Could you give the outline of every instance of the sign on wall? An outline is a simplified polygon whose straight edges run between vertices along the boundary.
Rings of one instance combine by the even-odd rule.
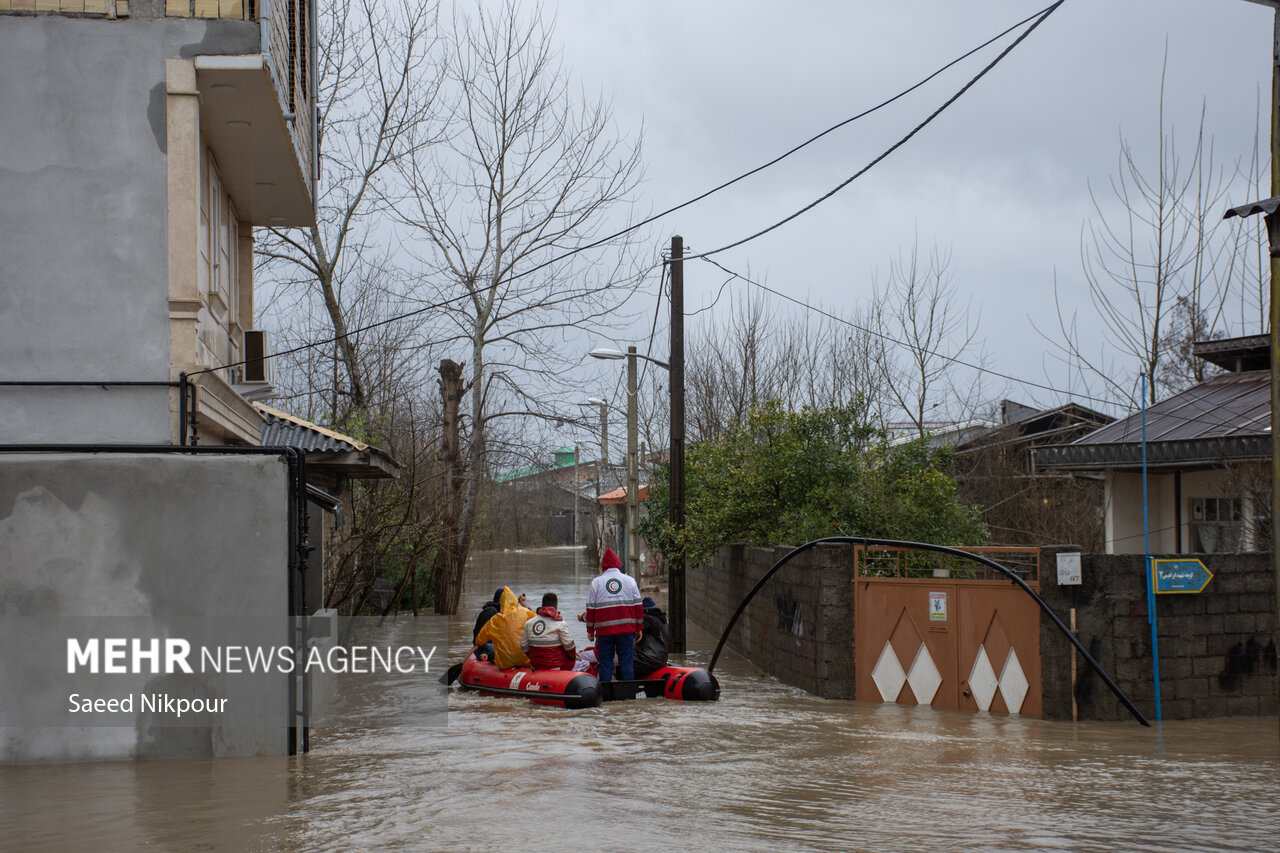
[[[1056,555],[1057,569],[1057,581],[1059,586],[1070,585],[1082,585],[1081,553],[1077,552],[1061,552]]]
[[[1214,576],[1199,559],[1154,559],[1152,562],[1155,579],[1155,591],[1159,594],[1184,593],[1200,593]]]

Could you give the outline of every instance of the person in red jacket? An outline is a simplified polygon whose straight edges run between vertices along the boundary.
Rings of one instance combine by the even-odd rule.
[[[543,595],[542,604],[535,616],[524,624],[520,643],[521,649],[528,655],[532,669],[559,670],[572,670],[577,658],[575,644],[558,608],[558,599],[555,593],[549,592]]]
[[[585,616],[588,640],[596,642],[600,682],[612,681],[615,653],[617,657],[620,680],[634,680],[634,643],[642,634],[644,615],[641,596],[635,580],[622,572],[620,560],[615,552],[609,547],[602,558],[601,573],[590,585]]]

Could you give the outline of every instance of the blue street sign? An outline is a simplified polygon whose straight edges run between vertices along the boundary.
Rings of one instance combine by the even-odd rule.
[[[1202,591],[1214,576],[1199,559],[1153,559],[1152,563],[1156,582],[1155,587],[1156,593],[1197,593]]]

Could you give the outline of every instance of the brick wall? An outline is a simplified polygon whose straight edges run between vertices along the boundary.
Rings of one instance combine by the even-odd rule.
[[[781,569],[758,593],[739,620],[726,646],[779,680],[825,698],[851,699],[854,695],[853,640],[853,596],[851,550],[840,546],[821,546],[802,553]],[[792,548],[756,548],[733,546],[721,549],[709,565],[690,566],[687,571],[687,613],[690,621],[711,633],[718,640],[729,620],[755,583]]]
[[[1270,715],[1277,713],[1274,581],[1269,554],[1200,555],[1214,577],[1202,593],[1156,596],[1157,634],[1160,657],[1162,718],[1167,719]],[[1077,610],[1077,637],[1144,714],[1154,719],[1154,694],[1150,638],[1144,582],[1144,558],[1140,555],[1082,555],[1082,586],[1057,586],[1056,549],[1043,549],[1040,594],[1066,622],[1073,607]],[[1052,719],[1071,719],[1070,661],[1074,650],[1049,619],[1041,619],[1042,686],[1044,717]],[[1080,719],[1127,720],[1129,713],[1081,658],[1077,663],[1077,695]]]

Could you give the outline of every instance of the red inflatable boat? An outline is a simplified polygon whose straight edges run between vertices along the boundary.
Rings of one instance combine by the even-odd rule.
[[[587,673],[564,670],[533,670],[528,667],[502,670],[492,663],[471,658],[463,664],[459,680],[463,686],[485,694],[526,698],[536,703],[571,708],[594,707],[606,701],[644,697],[660,697],[690,701],[713,701],[719,697],[719,686],[715,677],[704,669],[668,666],[651,673],[648,678],[634,681],[600,683],[596,677]]]

